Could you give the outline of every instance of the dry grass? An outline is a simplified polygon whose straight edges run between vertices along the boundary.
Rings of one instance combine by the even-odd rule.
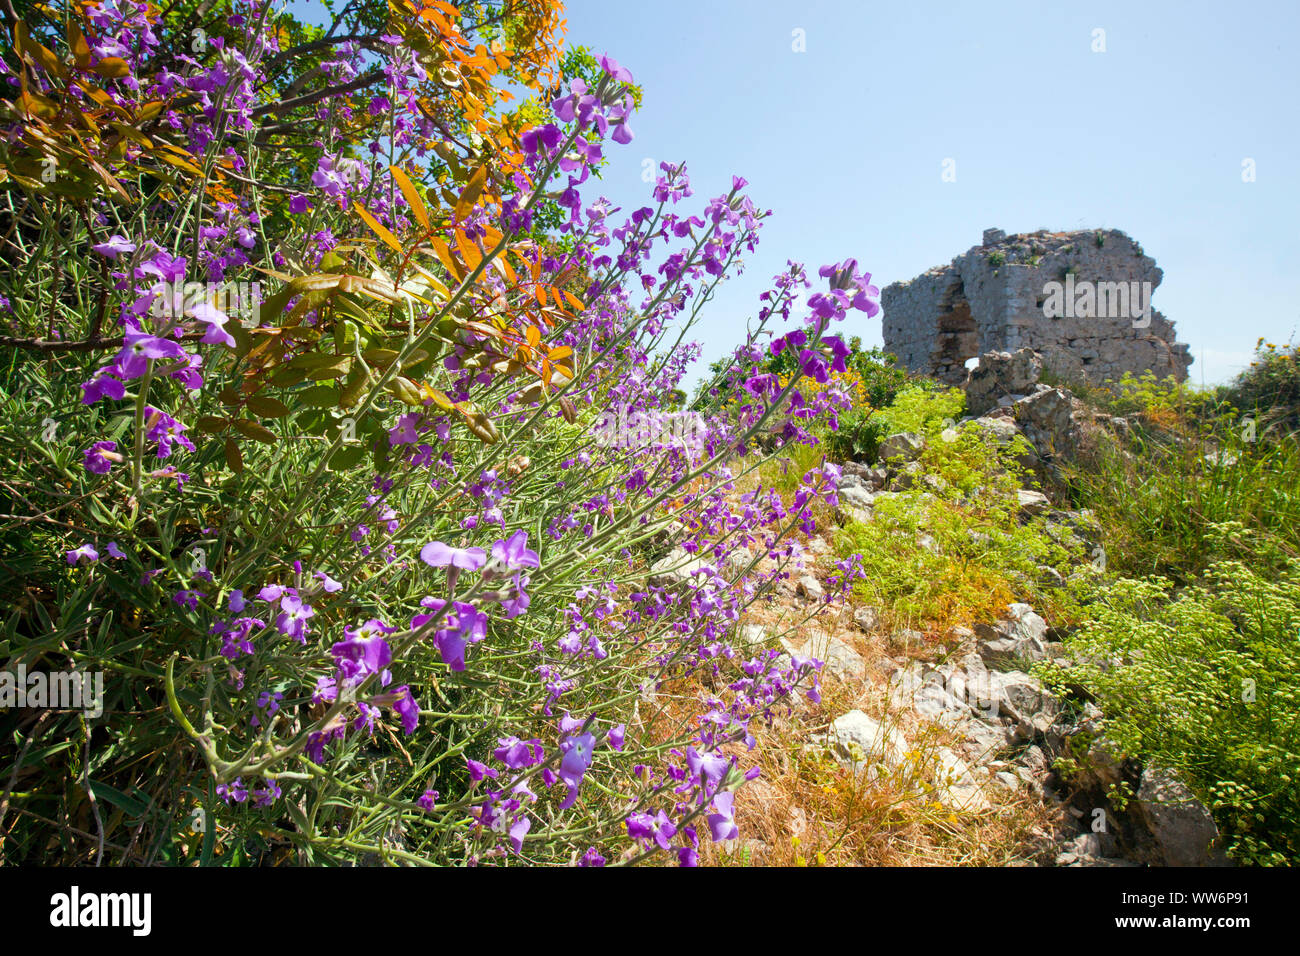
[[[1050,836],[1058,822],[1041,801],[1025,789],[1013,793],[995,784],[984,787],[984,806],[960,808],[938,800],[933,786],[940,748],[954,745],[958,739],[938,725],[920,722],[910,711],[890,710],[887,671],[894,657],[933,661],[952,642],[949,630],[933,621],[917,622],[927,639],[906,647],[890,639],[888,628],[904,623],[891,620],[869,634],[856,627],[848,604],[823,605],[808,619],[812,607],[785,593],[752,604],[741,623],[763,625],[773,641],[782,636],[795,647],[832,635],[851,645],[868,665],[864,678],[844,680],[824,672],[819,704],[800,697],[768,726],[755,721],[750,728],[758,743],[751,752],[739,743],[726,748],[744,770],[759,766],[760,776],[737,791],[735,807],[740,839],[715,846],[702,826],[700,864],[719,866],[845,866],[1028,865],[1050,862],[1055,850]],[[845,768],[817,741],[835,718],[857,708],[903,733],[910,749],[904,762],[890,771]],[[733,676],[702,674],[664,684],[642,716],[649,738],[663,741],[689,733],[701,698],[717,693]],[[815,503],[818,528],[833,527],[831,509]],[[759,478],[753,472],[738,481],[739,491],[751,490]],[[835,559],[829,552],[815,559],[824,573]],[[1006,604],[1000,589],[987,582],[998,603]],[[953,613],[954,622],[966,623],[966,613]],[[676,861],[664,855],[656,861],[670,866]],[[790,566],[792,578],[803,572]],[[794,538],[808,544],[801,532]]]
[[[1050,839],[1055,823],[1052,812],[1026,790],[1014,794],[992,784],[984,789],[988,805],[978,809],[955,808],[935,799],[932,785],[938,749],[956,742],[950,732],[886,709],[885,674],[872,667],[864,680],[847,682],[825,674],[821,702],[815,705],[801,695],[788,714],[778,715],[771,724],[750,726],[759,744],[750,752],[738,743],[727,748],[744,770],[757,764],[762,773],[736,793],[736,816],[741,839],[717,846],[703,833],[700,852],[701,865],[812,866],[996,866],[1050,863],[1054,850]],[[905,762],[891,772],[852,772],[814,742],[837,716],[858,708],[905,733],[910,748]],[[700,696],[714,692],[719,681],[694,679],[663,688],[654,725],[659,732],[681,731]],[[817,624],[851,643],[868,660],[883,661],[882,637],[837,629],[841,618]],[[750,615],[745,622],[771,624],[771,611]]]

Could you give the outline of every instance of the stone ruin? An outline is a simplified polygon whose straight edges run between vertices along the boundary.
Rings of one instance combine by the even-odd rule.
[[[1191,360],[1187,345],[1176,341],[1173,324],[1150,306],[1151,294],[1162,279],[1162,271],[1132,238],[1117,230],[1027,233],[1008,236],[996,228],[984,232],[983,241],[945,266],[936,267],[911,280],[888,285],[882,293],[884,346],[907,369],[959,386],[966,378],[968,361],[984,353],[1029,348],[1040,354],[1047,369],[1067,380],[1099,383],[1150,370],[1158,376],[1185,380]]]

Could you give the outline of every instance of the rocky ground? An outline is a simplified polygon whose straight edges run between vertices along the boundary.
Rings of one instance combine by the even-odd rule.
[[[886,629],[875,609],[821,603],[835,559],[826,540],[814,536],[771,602],[754,606],[740,628],[746,641],[825,661],[823,680],[834,685],[825,702],[849,702],[841,712],[830,714],[806,701],[784,728],[805,749],[821,751],[854,774],[905,779],[919,800],[936,801],[960,816],[1018,807],[1036,820],[1018,863],[1070,866],[1203,865],[1224,862],[1214,849],[1218,836],[1208,810],[1168,770],[1114,759],[1106,748],[1105,715],[1085,699],[1061,700],[1028,672],[1034,662],[1065,656],[1060,633],[1028,604],[1010,604],[1000,619],[973,629],[956,628],[938,643],[915,631]],[[1033,352],[986,354],[966,383],[970,416],[1002,442],[1024,434],[1034,451],[1023,464],[1042,475],[1073,452],[1085,427],[1083,407],[1065,390],[1038,383],[1041,364]],[[920,436],[903,434],[890,437],[879,452],[885,467],[846,463],[839,493],[843,517],[867,523],[881,498],[932,479],[919,468]],[[1086,536],[1090,531],[1088,515],[1058,510],[1041,491],[1023,489],[1019,496],[1023,515],[1043,515]],[[691,573],[690,562],[671,554],[658,564],[651,579],[664,585]],[[752,841],[749,848],[762,863],[762,844]],[[917,547],[932,547],[921,534]]]

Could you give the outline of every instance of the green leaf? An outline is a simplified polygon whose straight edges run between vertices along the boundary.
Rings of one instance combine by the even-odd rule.
[[[339,387],[331,385],[317,385],[305,389],[299,392],[293,393],[298,404],[310,408],[331,408],[337,406],[339,399]]]
[[[101,781],[91,779],[89,783],[91,791],[95,797],[121,809],[135,818],[142,816],[147,812],[147,805]]]
[[[361,444],[342,448],[329,459],[329,468],[334,471],[343,471],[356,467],[364,459],[366,450]]]

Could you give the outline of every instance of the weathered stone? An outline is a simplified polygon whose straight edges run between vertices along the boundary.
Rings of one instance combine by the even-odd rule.
[[[725,560],[725,566],[730,574],[734,575],[738,575],[744,572],[749,566],[753,559],[753,555],[746,549],[742,548],[738,548],[728,554]]]
[[[934,774],[937,787],[937,795],[941,803],[954,808],[972,810],[987,809],[989,803],[983,792],[983,788],[970,766],[947,747],[939,747],[935,753],[937,766]]]
[[[796,584],[796,592],[801,596],[811,600],[821,600],[824,596],[825,592],[821,584],[816,577],[810,574],[805,574],[798,578]]]
[[[1009,444],[1020,432],[1013,419],[1002,417],[985,416],[974,419],[974,424],[984,431],[999,444]]]
[[[963,385],[967,398],[967,411],[972,415],[981,416],[998,406],[1001,399],[1014,396],[1024,396],[1032,391],[1042,372],[1042,358],[1031,349],[1020,349],[1014,352],[987,352],[981,355],[977,367],[969,372]]]
[[[987,684],[975,691],[979,701],[988,703],[987,707],[980,705],[987,713],[994,714],[1003,721],[1018,726],[1037,717],[1050,723],[1060,711],[1060,701],[1031,676],[1019,671],[1000,672],[991,670],[987,674]]]
[[[867,606],[862,606],[854,609],[853,613],[854,621],[863,631],[870,632],[880,625],[880,616],[879,612],[875,607]]]
[[[870,513],[876,495],[862,484],[847,484],[841,483],[837,491],[841,505],[864,510]]]
[[[1017,489],[1017,496],[1018,504],[1021,515],[1032,516],[1044,514],[1050,509],[1050,500],[1041,492],[1029,489]]]
[[[964,701],[955,696],[938,683],[924,683],[915,693],[912,700],[913,707],[919,715],[934,718],[946,712],[962,714],[969,710]]]
[[[866,672],[866,663],[860,654],[841,636],[828,634],[823,631],[814,631],[803,644],[799,652],[806,657],[810,657],[823,661],[827,670],[846,681],[862,680]],[[792,647],[787,643],[787,648]]]
[[[1072,457],[1078,448],[1078,429],[1072,415],[1073,408],[1070,394],[1062,389],[1044,389],[1014,402],[1012,410],[1025,435],[1040,456],[1047,458]]]
[[[967,361],[983,353],[1031,348],[1041,354],[1044,365],[1062,378],[1097,382],[1152,370],[1160,379],[1171,375],[1185,381],[1191,360],[1186,344],[1177,343],[1173,324],[1151,307],[1150,298],[1164,274],[1136,242],[1119,230],[1003,235],[1000,229],[985,230],[983,243],[960,256],[909,281],[890,284],[882,292],[884,346],[907,368],[958,385],[966,378]]]
[[[711,573],[714,569],[712,564],[689,553],[678,547],[652,566],[648,580],[651,587],[674,588],[685,587],[696,574]]]
[[[860,710],[853,710],[835,720],[830,727],[829,741],[842,759],[856,765],[882,761],[892,766],[901,763],[907,750],[906,743],[898,732],[873,719]]]
[[[903,629],[892,634],[890,639],[896,646],[900,646],[912,648],[919,648],[924,645],[925,639],[924,633],[913,629]]]
[[[1137,795],[1138,811],[1156,843],[1165,864],[1171,866],[1204,866],[1224,862],[1217,846],[1218,831],[1209,810],[1171,770],[1149,765],[1143,772]]]
[[[984,660],[994,664],[1018,660],[1040,661],[1055,656],[1047,646],[1046,638],[1048,629],[1045,621],[1028,604],[1011,604],[1008,609],[1008,618],[999,621],[993,626],[978,622],[975,629],[977,639],[980,643],[979,653]]]
[[[883,462],[898,460],[909,462],[915,460],[923,449],[925,444],[924,440],[921,436],[914,433],[902,432],[887,437],[880,445],[877,452],[879,460]]]

